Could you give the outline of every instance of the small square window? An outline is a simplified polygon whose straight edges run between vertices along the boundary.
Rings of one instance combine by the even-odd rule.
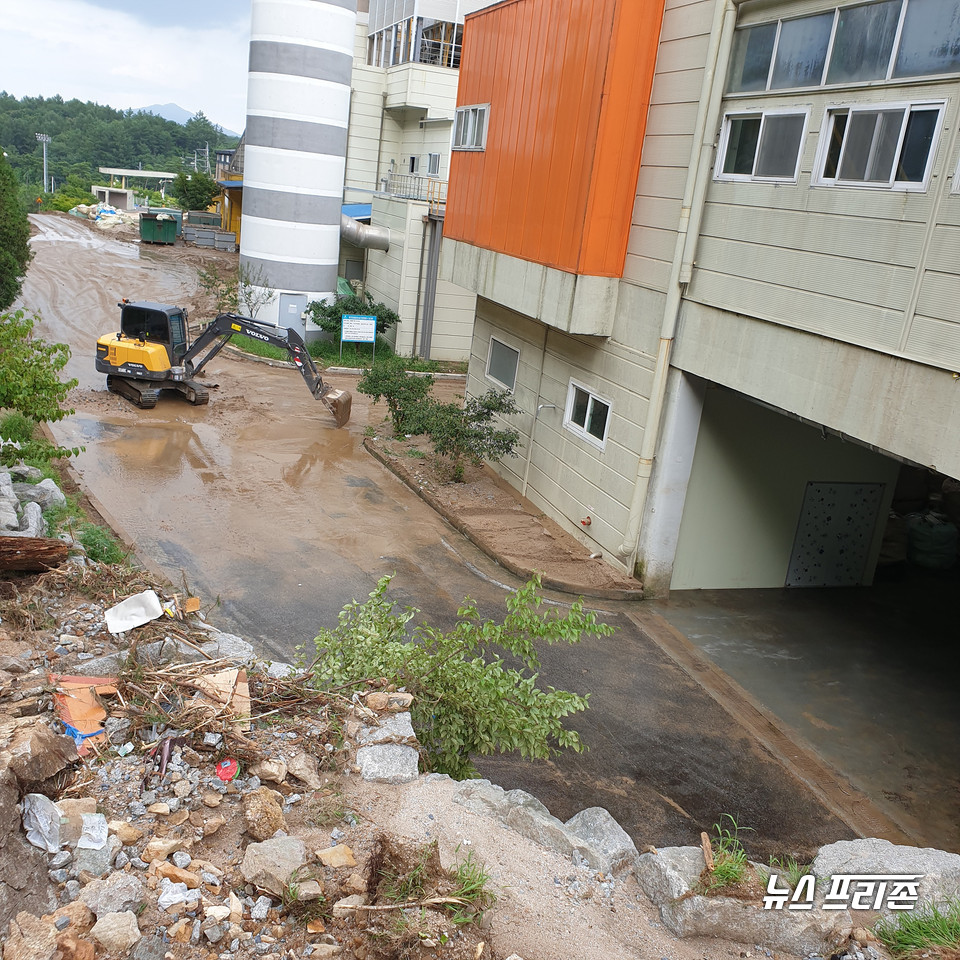
[[[429,176],[439,176],[440,170],[441,154],[437,153],[428,153],[428,168],[427,172]]]
[[[728,115],[725,119],[720,150],[721,164],[716,179],[796,180],[807,117],[806,113],[772,113],[764,112],[739,115]]]
[[[487,114],[490,104],[458,107],[456,111],[452,149],[463,150],[485,150],[487,123]]]
[[[487,378],[492,380],[509,391],[515,390],[520,352],[495,338],[491,338],[488,353],[486,372]]]
[[[595,394],[587,388],[572,381],[569,387],[564,426],[572,432],[581,436],[596,446],[603,447],[609,426],[611,403]]]

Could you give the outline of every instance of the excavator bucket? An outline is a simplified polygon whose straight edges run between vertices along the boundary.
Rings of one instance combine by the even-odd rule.
[[[321,399],[333,415],[338,428],[342,427],[349,421],[352,407],[352,396],[350,392],[337,389],[331,389],[322,395]]]

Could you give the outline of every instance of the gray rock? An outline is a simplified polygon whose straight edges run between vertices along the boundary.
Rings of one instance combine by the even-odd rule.
[[[243,664],[255,659],[254,648],[250,643],[235,635],[218,632],[213,633],[213,638],[201,646],[201,650],[215,659],[229,659],[238,664]]]
[[[484,779],[472,779],[460,782],[455,789],[453,796],[455,801],[475,813],[485,816],[489,816],[504,822],[506,806],[505,798],[506,792],[503,788]]]
[[[70,877],[70,873],[67,869],[50,870],[48,873],[49,879],[56,884],[61,884],[66,882]]]
[[[22,483],[13,483],[13,490],[18,499],[22,503],[32,502],[37,504],[44,510],[56,505],[62,505],[66,503],[66,498],[57,485],[51,478],[45,478],[36,484]]]
[[[661,916],[666,926],[678,937],[713,937],[760,945],[799,956],[829,956],[837,945],[846,939],[852,927],[852,916],[846,911],[824,911],[816,909],[806,911],[764,910],[762,905],[727,897],[694,895],[665,903],[661,906]]]
[[[267,674],[270,678],[277,679],[283,679],[295,672],[295,667],[289,663],[278,661],[270,663],[267,670]]]
[[[607,874],[618,875],[634,868],[639,854],[632,840],[610,813],[602,807],[591,807],[580,812],[565,823],[566,829],[582,840],[590,850],[593,859],[587,858],[591,865]]]
[[[659,906],[676,899],[689,891],[696,883],[705,866],[702,849],[698,847],[666,847],[658,850],[657,854],[647,853],[640,856],[637,863],[637,876],[639,884],[652,903]]]
[[[363,895],[356,894],[342,898],[333,905],[332,912],[332,916],[336,919],[350,918],[356,915],[356,908],[366,904],[367,900]]]
[[[134,907],[142,901],[146,893],[143,883],[134,875],[120,872],[116,872],[104,879],[91,881],[81,891],[79,899],[98,917],[105,914],[122,912]]]
[[[301,839],[290,837],[271,838],[261,843],[252,843],[248,845],[241,866],[241,872],[245,880],[261,889],[278,897],[283,896],[295,871],[299,869],[306,861],[306,847]]]
[[[98,919],[91,931],[92,936],[110,953],[119,955],[125,952],[141,939],[141,934],[139,930],[135,914],[129,910],[121,913],[114,913],[106,914]]]
[[[379,782],[395,784],[411,782],[417,779],[418,773],[419,754],[414,748],[393,743],[387,743],[374,746],[363,746],[357,752],[357,762],[360,767],[363,780],[370,782]]]
[[[82,885],[76,880],[68,880],[64,886],[62,897],[64,902],[72,902],[76,900],[82,890]]]
[[[0,529],[7,535],[18,532],[20,527],[20,518],[16,500],[4,498],[0,498]]]
[[[863,839],[851,841],[840,841],[821,848],[810,869],[818,878],[818,894],[829,891],[829,883],[824,882],[825,878],[843,874],[872,874],[921,875],[918,903],[942,903],[960,895],[960,855],[936,849],[899,845],[880,839]],[[892,913],[885,908],[883,912]]]
[[[174,865],[181,869],[187,869],[190,865],[192,861],[192,857],[185,851],[175,851],[172,856],[172,858]]]
[[[416,737],[411,721],[411,716],[409,712],[382,715],[378,725],[362,725],[358,737],[358,743],[362,746],[366,746],[387,743],[406,743],[415,742]]]
[[[181,903],[195,903],[199,900],[200,894],[199,890],[190,890],[185,883],[175,883],[164,877],[160,882],[158,902],[158,909],[162,911]]]
[[[223,938],[226,932],[226,928],[220,924],[214,924],[203,931],[205,937],[212,943],[219,943]]]
[[[156,936],[144,937],[133,947],[130,953],[130,960],[164,960],[167,950],[166,946],[161,938]]]
[[[20,462],[5,469],[8,480],[25,481],[38,481],[42,479],[43,475],[42,471],[35,467]]]
[[[70,850],[65,849],[60,851],[50,859],[50,864],[51,869],[59,869],[68,865],[72,861],[73,856]]]
[[[0,526],[7,525],[3,531],[5,536],[34,537],[43,537],[46,533],[46,524],[43,518],[41,507],[35,503],[26,503],[22,510],[22,517],[13,526],[9,526],[10,521],[9,509],[4,509],[4,504],[10,507],[9,501],[0,501]],[[16,512],[16,508],[12,509]]]
[[[251,908],[250,916],[252,920],[259,921],[266,920],[269,911],[273,905],[272,900],[268,897],[264,896],[260,896],[255,902]]]

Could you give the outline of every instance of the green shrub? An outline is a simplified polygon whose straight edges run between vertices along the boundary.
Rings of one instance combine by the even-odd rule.
[[[496,426],[495,416],[515,414],[519,410],[511,393],[491,389],[481,396],[468,398],[463,406],[455,403],[432,403],[425,412],[425,424],[436,454],[447,459],[450,465],[453,479],[459,482],[464,479],[465,463],[470,462],[478,465],[486,459],[497,462],[507,456],[516,456],[516,447],[520,438],[519,432],[511,428],[501,429]]]
[[[318,687],[360,688],[385,679],[413,693],[412,718],[428,768],[460,779],[477,775],[471,757],[515,750],[525,757],[546,759],[565,747],[580,753],[585,748],[577,732],[564,726],[564,719],[588,708],[588,696],[538,686],[538,644],[577,643],[585,636],[608,636],[614,629],[602,623],[578,601],[563,614],[555,608],[542,613],[538,576],[507,597],[507,615],[502,624],[481,617],[472,601],[465,600],[454,627],[446,632],[421,622],[408,635],[407,626],[420,612],[410,607],[398,613],[386,594],[390,578],[384,577],[365,603],[354,602],[343,608],[336,629],[323,631],[315,640],[317,656],[311,667]],[[511,657],[509,666],[501,654]]]
[[[22,311],[0,314],[0,408],[11,414],[17,413],[37,423],[58,421],[74,411],[63,407],[68,391],[78,384],[76,380],[61,381],[59,375],[70,357],[69,348],[63,344],[46,342],[32,333],[38,316],[28,316]],[[0,447],[0,463],[9,465],[21,459],[43,461],[79,453],[79,449],[60,448],[43,437],[33,435],[20,442],[19,449],[11,443]]]
[[[0,420],[0,437],[6,440],[16,442],[22,445],[29,443],[33,439],[37,425],[35,420],[19,412],[15,411],[3,416]]]
[[[336,294],[333,301],[314,301],[307,305],[307,312],[312,322],[318,325],[323,331],[337,335],[338,339],[341,332],[342,315],[376,316],[376,330],[378,335],[383,335],[395,324],[401,322],[398,314],[383,303],[375,303],[372,295],[365,291],[348,295]]]
[[[388,357],[376,361],[361,377],[357,384],[357,390],[370,396],[376,404],[382,399],[386,402],[396,435],[423,433],[426,426],[425,416],[428,406],[426,402],[434,381],[433,376],[408,376],[402,358]]]

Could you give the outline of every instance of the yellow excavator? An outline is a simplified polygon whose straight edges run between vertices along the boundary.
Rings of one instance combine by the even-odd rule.
[[[117,304],[121,309],[120,332],[100,337],[97,342],[96,370],[107,375],[107,389],[130,400],[142,409],[154,408],[162,390],[178,390],[191,404],[206,404],[209,399],[208,391],[195,379],[205,365],[238,333],[286,350],[315,398],[321,400],[334,416],[337,427],[345,426],[351,414],[352,394],[336,389],[324,382],[299,333],[291,328],[286,329],[232,313],[219,314],[190,344],[186,311],[172,305],[124,300]]]

